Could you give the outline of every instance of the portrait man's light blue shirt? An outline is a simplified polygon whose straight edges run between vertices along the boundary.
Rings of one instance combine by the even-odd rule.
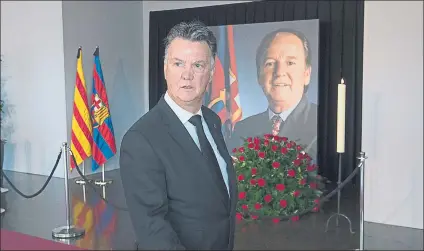
[[[166,91],[164,98],[167,103],[177,116],[185,127],[195,143],[200,150],[200,144],[196,130],[196,127],[188,121],[193,115],[200,115],[201,117],[203,129],[210,144],[214,152],[218,162],[227,190],[229,195],[228,175],[227,170],[227,164],[223,158],[220,154],[216,144],[205,120],[202,114],[201,108],[196,114],[192,114],[191,112],[187,111],[182,108],[177,104],[175,102],[168,94]]]

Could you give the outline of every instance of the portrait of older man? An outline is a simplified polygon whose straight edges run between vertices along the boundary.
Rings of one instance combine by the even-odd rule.
[[[274,31],[266,35],[261,41],[257,49],[256,56],[257,80],[268,102],[268,109],[261,113],[246,118],[235,125],[233,134],[231,138],[227,143],[230,150],[243,144],[243,138],[272,134],[286,137],[305,147],[305,151],[315,160],[317,152],[317,105],[308,101],[307,94],[308,86],[310,82],[312,68],[311,61],[311,49],[307,38],[299,31],[283,28]]]
[[[126,133],[122,141],[120,159],[120,171],[127,204],[137,240],[139,249],[156,250],[232,250],[234,245],[235,219],[237,192],[235,172],[221,130],[221,123],[218,115],[201,104],[207,87],[210,83],[213,75],[216,51],[216,38],[209,28],[200,22],[179,23],[171,29],[165,41],[164,74],[167,86],[166,93],[153,108],[135,123]]]

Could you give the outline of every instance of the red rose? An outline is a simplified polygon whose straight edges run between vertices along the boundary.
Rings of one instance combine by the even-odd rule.
[[[245,157],[243,156],[239,156],[239,161],[243,162],[245,159]]]
[[[293,162],[294,166],[297,167],[301,164],[301,160],[297,159],[296,158]]]
[[[274,218],[272,219],[273,223],[279,223],[280,221],[280,219],[278,218]]]
[[[289,169],[287,173],[288,177],[295,177],[296,172],[295,171],[294,169],[290,169],[290,171]]]
[[[287,142],[288,138],[287,137],[283,137],[280,139],[284,142]]]
[[[265,139],[269,139],[273,136],[270,134],[265,134],[264,137]]]
[[[297,190],[293,192],[293,196],[296,197],[298,197],[300,195],[300,191]]]
[[[263,178],[259,178],[257,181],[258,186],[263,187],[264,187],[266,183],[264,179]]]
[[[314,164],[310,165],[307,166],[307,171],[309,171],[310,172],[315,170],[316,169],[316,165]]]
[[[304,178],[300,180],[299,183],[301,185],[305,185],[306,183],[306,179]]]
[[[237,220],[242,220],[243,219],[243,215],[240,213],[236,213],[236,216]]]
[[[254,138],[254,143],[255,145],[259,145],[260,143],[260,139],[257,137]]]
[[[282,155],[283,154],[287,154],[288,153],[288,149],[286,147],[282,147],[281,150]]]
[[[257,220],[258,218],[258,216],[256,215],[251,215],[251,217],[253,220]]]
[[[272,167],[276,169],[280,167],[280,163],[278,162],[273,162],[272,165]]]
[[[253,144],[255,143],[249,143],[248,146],[249,149],[253,149],[255,145]]]
[[[261,159],[265,158],[265,152],[259,152],[258,154],[259,158],[263,158]]]
[[[290,141],[290,143],[293,147],[297,145],[296,144],[294,141]]]
[[[295,216],[294,216],[291,218],[293,222],[298,221],[299,220],[299,216],[297,215]]]
[[[238,176],[238,181],[243,181],[244,179],[244,174],[243,176],[242,174]]]
[[[248,210],[248,205],[244,204],[242,206],[243,211],[244,210]]]
[[[320,202],[318,198],[314,200],[315,205],[316,204],[320,204],[318,203]]]
[[[254,148],[257,152],[260,148],[260,145],[259,144],[255,144],[255,148]]]
[[[310,188],[312,189],[316,189],[317,187],[317,183],[313,182],[312,181],[309,185]]]
[[[250,182],[251,185],[256,185],[256,180],[255,179],[251,179]]]
[[[264,196],[264,200],[267,204],[268,203],[272,200],[272,195],[268,194]]]
[[[254,207],[256,210],[260,210],[262,207],[263,206],[259,203],[256,203]]]
[[[246,198],[246,192],[240,192],[239,195],[239,199],[242,200]]]
[[[303,153],[298,153],[297,158],[298,159],[302,160],[304,157]]]
[[[269,140],[265,140],[264,143],[265,146],[268,146],[269,144]]]
[[[252,142],[252,137],[250,137],[246,140],[250,143]]]
[[[277,184],[276,186],[276,190],[280,191],[284,191],[285,189],[285,185],[283,184]]]
[[[297,151],[301,151],[302,149],[302,147],[298,145],[297,148],[296,146]]]
[[[312,210],[314,212],[318,212],[319,211],[319,207],[315,206]]]
[[[252,168],[251,171],[252,176],[256,175],[257,173],[257,169],[256,168]]]
[[[285,200],[280,200],[280,205],[282,208],[286,208],[287,206],[287,201]]]
[[[272,138],[276,141],[280,141],[280,137],[276,135],[277,136],[275,136]]]
[[[234,153],[238,152],[237,151],[237,148],[235,148],[231,151]]]
[[[272,145],[271,149],[274,153],[275,152],[278,150],[278,146],[276,145]]]
[[[242,153],[245,151],[244,147],[241,147],[237,150]]]
[[[290,142],[286,144],[286,146],[289,150],[292,146]]]

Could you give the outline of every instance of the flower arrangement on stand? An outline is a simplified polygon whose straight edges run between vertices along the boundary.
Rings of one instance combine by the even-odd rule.
[[[237,212],[236,216],[238,220],[259,220],[261,217],[270,218],[276,223],[285,218],[290,218],[296,222],[304,212],[310,209],[313,212],[319,212],[320,197],[322,196],[324,186],[321,176],[317,174],[318,169],[316,165],[311,163],[312,159],[304,150],[303,147],[285,137],[273,136],[268,134],[263,137],[248,138],[241,147],[233,149],[234,164],[238,180],[238,197]]]

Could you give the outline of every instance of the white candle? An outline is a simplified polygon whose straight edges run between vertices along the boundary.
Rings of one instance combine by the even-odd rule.
[[[346,92],[346,85],[344,84],[344,80],[342,77],[341,82],[338,86],[338,92],[337,113],[337,152],[342,154],[345,150],[345,114]]]

